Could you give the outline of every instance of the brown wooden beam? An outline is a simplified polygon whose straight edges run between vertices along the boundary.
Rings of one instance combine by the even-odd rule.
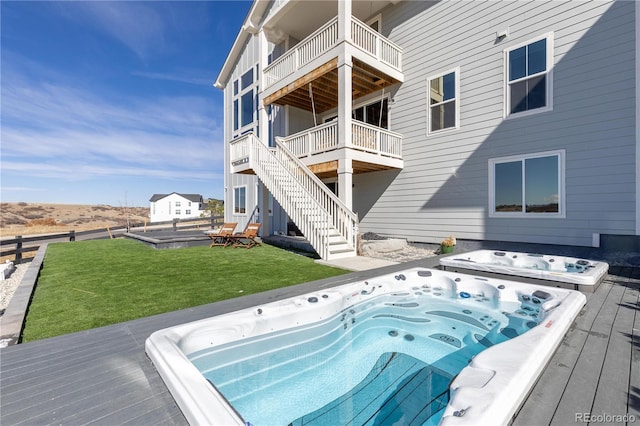
[[[273,103],[278,99],[305,86],[308,87],[308,84],[325,74],[329,72],[333,69],[337,68],[337,58],[335,58],[317,68],[285,87],[275,92],[271,95],[264,99],[264,104],[267,105]]]

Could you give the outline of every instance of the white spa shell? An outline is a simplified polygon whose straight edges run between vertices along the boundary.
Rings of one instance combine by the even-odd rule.
[[[426,282],[442,288],[444,297],[457,299],[460,292],[475,294],[482,293],[496,301],[518,302],[518,295],[530,295],[538,289],[550,295],[540,307],[540,324],[522,335],[489,348],[477,355],[452,383],[450,400],[440,424],[447,425],[508,424],[560,343],[563,337],[586,302],[586,297],[579,292],[560,288],[552,288],[423,268],[414,268],[403,271],[275,302],[161,330],[152,334],[146,341],[146,351],[189,423],[193,425],[245,425],[240,416],[226,401],[187,358],[188,354],[225,343],[315,322],[332,316],[353,305],[381,294],[407,290]],[[394,279],[399,274],[403,274],[407,280]],[[309,297],[315,297],[318,301],[310,304]]]
[[[607,274],[609,265],[605,262],[562,256],[493,250],[479,250],[447,256],[440,259],[440,265],[447,269],[457,268],[463,270],[513,276],[514,278],[525,277],[545,281],[550,281],[571,285],[567,288],[584,289],[576,286],[596,286]]]

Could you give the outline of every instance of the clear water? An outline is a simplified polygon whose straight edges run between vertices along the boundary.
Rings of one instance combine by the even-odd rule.
[[[444,297],[437,289],[416,289],[406,293],[382,295],[353,306],[322,322],[230,343],[191,354],[189,359],[225,397],[247,422],[255,426],[300,425],[316,425],[321,426],[348,425],[404,424],[429,425],[438,423],[447,404],[449,383],[469,362],[473,356],[490,346],[521,334],[538,324],[539,307],[526,301],[503,303],[482,296],[465,294],[455,298]]]

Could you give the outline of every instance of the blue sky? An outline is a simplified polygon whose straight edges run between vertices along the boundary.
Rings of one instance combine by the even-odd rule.
[[[223,112],[222,93],[213,84],[251,4],[245,1],[221,2],[127,2],[10,2],[2,0],[0,4],[1,28],[1,59],[0,200],[12,201],[146,206],[153,193],[198,193],[206,197],[223,198]]]

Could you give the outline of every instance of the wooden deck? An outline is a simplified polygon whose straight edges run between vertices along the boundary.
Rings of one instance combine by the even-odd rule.
[[[86,331],[0,349],[0,425],[60,424],[65,425],[87,424],[108,425],[123,424],[146,425],[188,424],[144,351],[145,340],[153,331],[177,324],[217,315],[251,306],[414,266],[435,267],[436,257],[310,283]],[[640,425],[640,268],[612,267],[606,281],[589,298],[586,306],[515,418],[513,425],[562,425],[582,423],[588,412],[593,416],[635,416],[635,422]],[[608,417],[590,424],[617,423],[615,418]]]

